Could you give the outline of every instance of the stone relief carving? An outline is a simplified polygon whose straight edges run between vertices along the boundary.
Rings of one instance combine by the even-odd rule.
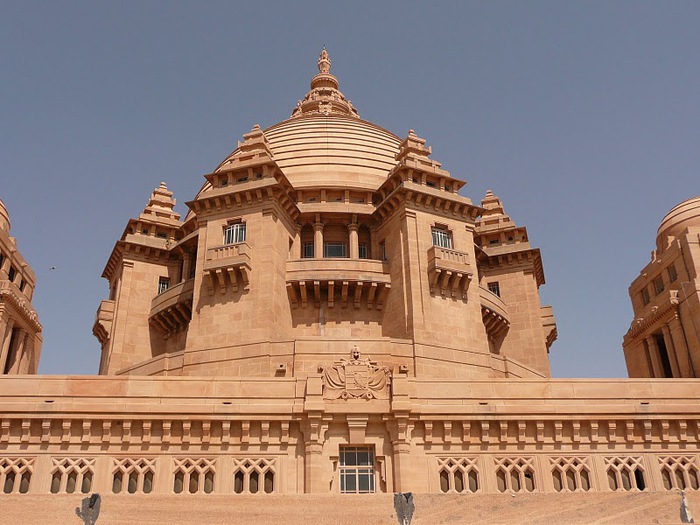
[[[367,357],[363,359],[359,350],[355,346],[351,352],[351,359],[341,358],[332,365],[321,367],[324,386],[324,397],[331,399],[388,399],[388,387],[391,381],[390,370],[386,367],[381,367]]]

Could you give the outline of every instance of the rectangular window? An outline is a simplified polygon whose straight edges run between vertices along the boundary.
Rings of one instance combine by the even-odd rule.
[[[10,281],[14,281],[15,275],[16,275],[16,271],[14,267],[12,266],[11,265],[9,269],[8,276]]]
[[[650,300],[650,295],[648,290],[646,287],[642,290],[641,295],[643,304],[645,305],[649,304]]]
[[[343,258],[347,257],[346,247],[345,243],[329,242],[324,244],[324,258]]]
[[[499,282],[492,282],[487,285],[490,292],[494,294],[499,297],[500,297],[500,287]]]
[[[382,241],[380,244],[381,258],[382,261],[387,261],[386,245],[385,241]]]
[[[359,244],[358,247],[359,251],[358,251],[360,260],[361,259],[368,259],[368,249],[367,244]]]
[[[452,249],[452,237],[450,232],[446,229],[437,227],[432,227],[432,235],[433,245],[436,246],[449,249]]]
[[[302,249],[302,258],[314,258],[314,243],[304,243]]]
[[[660,275],[654,279],[653,282],[654,287],[656,295],[658,295],[664,291],[664,284],[661,275]]]
[[[668,269],[669,281],[670,282],[674,282],[677,280],[678,276],[675,266],[676,265],[671,264]]]
[[[340,455],[339,459],[340,467],[340,485],[341,493],[375,493],[374,457],[374,451],[373,447],[361,446],[362,447],[345,446],[340,447]]]
[[[246,224],[243,222],[238,222],[236,223],[228,224],[224,230],[224,244],[232,244],[245,242],[246,238]]]
[[[170,282],[169,278],[165,277],[161,277],[159,278],[158,289],[158,294],[160,294],[166,291],[169,287],[169,282]]]

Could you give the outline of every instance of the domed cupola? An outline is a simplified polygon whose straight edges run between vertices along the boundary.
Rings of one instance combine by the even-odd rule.
[[[681,233],[687,228],[693,226],[700,226],[700,195],[686,200],[677,205],[671,209],[661,222],[657,234],[657,248],[660,253],[673,241],[675,237]]]

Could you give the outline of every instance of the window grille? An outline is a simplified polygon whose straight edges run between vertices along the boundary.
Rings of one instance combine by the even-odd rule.
[[[495,458],[498,490],[501,492],[533,492],[535,489],[535,476],[534,459],[531,457],[520,457],[516,458]]]
[[[329,242],[324,244],[324,258],[343,258],[347,257],[346,243],[341,243]]]
[[[557,458],[550,458],[554,488],[558,492],[586,492],[591,490],[591,483],[592,475],[587,463],[586,458],[576,457],[559,457]]]
[[[185,459],[174,459],[174,465],[173,492],[177,494],[186,493],[194,494],[197,493],[211,493],[214,491],[215,469],[215,459],[207,459],[203,458],[197,459],[183,458]]]
[[[130,494],[139,493],[147,494],[152,493],[155,473],[155,459],[114,459],[112,492],[117,493],[126,492]]]
[[[251,494],[262,493],[270,494],[276,491],[276,459],[237,459],[233,458],[233,485],[234,493],[238,494],[247,493]]]
[[[52,458],[53,467],[52,470],[52,478],[50,492],[54,494],[61,493],[73,493],[77,491],[84,493],[89,493],[92,488],[92,483],[94,472],[95,459],[75,458]]]
[[[0,461],[0,486],[5,494],[18,493],[23,494],[29,491],[33,469],[34,459],[16,458],[2,458]]]
[[[373,447],[351,447],[346,446],[340,448],[340,487],[341,493],[375,493],[374,457],[374,451]]]
[[[302,258],[314,258],[314,243],[305,243],[303,244],[302,253]]]
[[[169,282],[170,282],[169,278],[165,277],[161,277],[159,278],[158,289],[158,294],[160,294],[166,291],[169,287]]]
[[[224,244],[232,244],[245,242],[246,238],[246,224],[243,222],[238,222],[236,223],[228,224],[224,230]]]
[[[499,282],[490,282],[492,283],[488,283],[488,290],[495,295],[499,297],[500,297],[500,286]]]
[[[442,228],[432,227],[432,237],[433,245],[439,247],[450,249],[452,249],[452,237],[451,233],[447,230]]]
[[[367,244],[359,244],[358,247],[358,257],[361,259],[368,259],[368,248]]]
[[[608,457],[604,458],[609,486],[610,490],[617,491],[634,491],[636,490],[643,491],[646,487],[644,475],[644,470],[642,466],[640,457]]]
[[[438,464],[440,483],[440,490],[444,493],[450,492],[465,493],[476,493],[479,489],[479,472],[476,463],[476,458],[437,458]]]
[[[659,458],[664,489],[669,490],[689,490],[687,489],[698,490],[700,487],[700,469],[697,456],[663,456]]]
[[[386,242],[384,241],[383,240],[380,244],[381,256],[381,260],[383,261],[387,261]]]

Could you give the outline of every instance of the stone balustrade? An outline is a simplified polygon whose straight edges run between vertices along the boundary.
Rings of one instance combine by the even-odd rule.
[[[305,308],[311,295],[316,306],[319,306],[323,296],[329,307],[334,307],[336,299],[340,300],[341,307],[346,307],[350,301],[356,309],[360,307],[363,301],[369,309],[375,308],[381,310],[391,286],[388,263],[379,260],[339,258],[327,258],[323,259],[301,259],[287,261],[287,288],[292,307],[301,306]]]
[[[149,322],[166,336],[179,330],[186,326],[191,319],[194,283],[194,279],[188,279],[177,284],[169,288],[165,291],[157,295],[152,301]]]
[[[469,256],[467,253],[432,245],[428,251],[428,269],[430,277],[430,283],[431,293],[435,293],[439,292],[443,297],[449,293],[453,298],[459,296],[463,299],[467,300],[467,291],[473,275],[473,271],[469,262]]]
[[[249,285],[249,274],[251,270],[251,248],[246,242],[208,248],[206,253],[204,265],[204,270],[208,282],[210,294],[214,294],[217,284],[222,294],[226,292],[228,285],[236,293],[240,288],[247,289]]]
[[[482,318],[488,334],[492,336],[497,336],[506,331],[510,326],[510,319],[507,306],[501,298],[487,289],[480,286],[479,289],[482,314]]]

